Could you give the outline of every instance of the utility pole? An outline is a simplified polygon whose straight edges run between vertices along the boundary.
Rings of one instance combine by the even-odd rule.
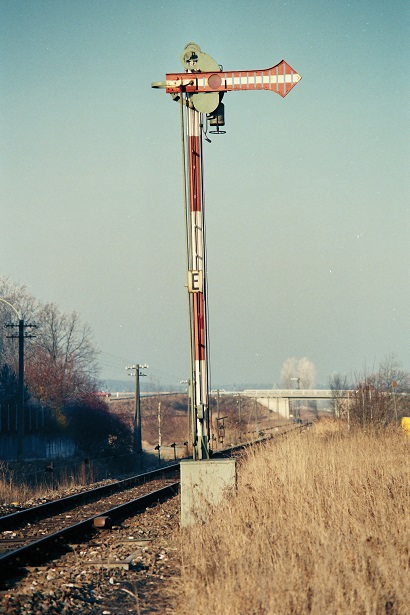
[[[11,307],[18,317],[18,324],[10,323],[5,324],[3,328],[18,328],[18,334],[7,335],[6,337],[12,339],[18,339],[18,363],[19,367],[18,374],[18,393],[17,416],[17,455],[18,461],[22,461],[23,455],[24,425],[25,416],[24,415],[24,340],[33,338],[36,336],[25,332],[25,328],[36,328],[37,324],[26,323],[14,306],[4,299],[0,298],[0,301]]]
[[[158,402],[158,444],[155,448],[158,452],[158,458],[159,466],[161,463],[161,452],[160,454],[162,444],[161,423],[161,402]]]
[[[166,74],[166,82],[152,82],[153,88],[163,88],[180,104],[181,126],[183,149],[185,212],[186,241],[188,279],[187,283],[188,293],[191,373],[191,409],[193,417],[192,439],[194,460],[209,459],[210,428],[208,342],[206,260],[202,149],[203,124],[208,121],[214,132],[222,134],[220,127],[225,125],[222,98],[227,91],[254,90],[264,89],[276,92],[283,97],[302,79],[284,60],[267,70],[237,71],[224,72],[219,64],[211,57],[202,51],[197,43],[190,43],[185,46],[180,58],[185,72]]]
[[[133,366],[129,366],[125,369],[135,371],[135,401],[134,424],[133,447],[133,452],[139,455],[142,453],[142,425],[141,420],[140,397],[140,378],[147,375],[140,371],[142,369],[147,369],[149,365],[141,365],[137,364]],[[128,374],[131,376],[134,374],[130,373]]]
[[[297,419],[300,420],[300,399],[296,401],[296,411]],[[300,377],[293,377],[289,379],[292,381],[297,381],[297,389],[300,390]]]

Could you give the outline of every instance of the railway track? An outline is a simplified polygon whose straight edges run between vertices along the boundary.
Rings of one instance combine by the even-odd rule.
[[[15,573],[15,569],[26,565],[42,563],[59,552],[64,552],[71,541],[89,538],[96,531],[95,527],[99,524],[104,528],[128,516],[142,511],[151,505],[175,495],[178,491],[179,464],[173,464],[163,468],[57,500],[0,517],[0,570],[3,579]]]
[[[28,566],[38,566],[68,551],[75,542],[82,543],[93,539],[99,529],[110,529],[112,523],[116,524],[178,494],[179,486],[179,462],[162,468],[56,500],[0,517],[0,578],[4,580],[16,574]],[[251,441],[222,449],[213,453],[214,458],[238,456],[248,447],[308,427],[310,422],[299,425],[283,425],[271,431],[267,430]]]
[[[255,432],[247,432],[250,433],[256,433],[252,440],[214,451],[212,457],[215,458],[238,456],[246,449],[252,446],[263,443],[274,438],[281,436],[285,436],[295,432],[300,432],[310,428],[314,424],[310,421],[303,421],[305,422],[294,424],[285,423],[275,426],[261,429],[258,434]]]

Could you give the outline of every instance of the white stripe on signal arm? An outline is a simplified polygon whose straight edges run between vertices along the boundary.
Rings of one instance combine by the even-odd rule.
[[[220,92],[232,90],[238,90],[265,89],[278,92],[282,97],[286,95],[294,85],[300,81],[301,76],[292,69],[285,61],[282,61],[275,66],[268,69],[251,71],[228,71],[208,73],[198,73],[166,74],[166,86],[167,92],[178,92],[182,89],[188,93],[203,92]],[[279,90],[279,85],[285,86]]]

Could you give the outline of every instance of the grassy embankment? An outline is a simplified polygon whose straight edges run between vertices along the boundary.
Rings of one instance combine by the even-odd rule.
[[[332,421],[321,421],[315,428],[301,436],[296,435],[270,443],[249,452],[238,470],[237,496],[231,498],[210,515],[208,524],[181,532],[181,548],[183,556],[181,599],[176,612],[180,615],[195,613],[212,613],[216,615],[301,615],[306,614],[337,615],[404,615],[410,612],[410,459],[410,440],[398,429],[375,433],[342,433]]]

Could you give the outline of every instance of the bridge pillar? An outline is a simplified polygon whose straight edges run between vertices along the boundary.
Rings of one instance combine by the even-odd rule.
[[[290,409],[289,398],[277,398],[278,406],[278,415],[286,419],[289,419],[290,411]]]
[[[276,412],[280,416],[285,419],[289,419],[290,409],[289,398],[281,397],[264,397],[260,398],[257,398],[257,402],[266,407],[271,411]]]

